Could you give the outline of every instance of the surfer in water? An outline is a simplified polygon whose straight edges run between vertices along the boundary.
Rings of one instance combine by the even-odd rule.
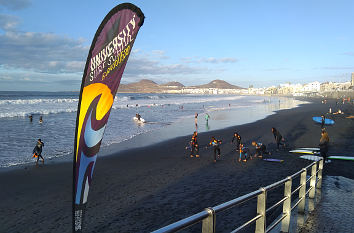
[[[198,126],[197,122],[198,120],[198,113],[195,113],[195,123],[196,129]]]
[[[136,117],[138,121],[141,121],[141,115],[138,113],[136,113]]]
[[[323,115],[321,115],[321,128],[323,128],[325,124],[325,116]]]
[[[205,115],[205,120],[207,124],[210,117],[207,112]]]
[[[190,142],[191,149],[191,153],[190,156],[191,158],[194,157],[194,151],[196,153],[195,157],[197,157],[198,159],[199,155],[199,147],[197,139],[197,136],[198,134],[196,130],[193,134],[192,138]]]
[[[235,131],[232,139],[231,144],[235,141],[236,143],[236,149],[237,151],[240,150],[241,140],[241,136],[236,132]]]
[[[279,131],[276,128],[272,127],[272,132],[276,142],[277,146],[277,150],[279,150],[279,146],[281,145],[284,146],[286,145],[282,142],[283,138]]]
[[[41,157],[43,165],[44,163],[44,159],[41,154],[42,152],[42,148],[44,145],[44,143],[40,140],[42,139],[38,139],[37,142],[37,143],[33,150],[33,156],[36,157],[37,157],[36,166],[38,166],[39,157],[40,159]]]
[[[325,129],[322,129],[321,132],[321,136],[319,145],[320,149],[320,154],[323,158],[326,164],[330,162],[327,158],[328,149],[329,145],[329,138],[328,134]]]
[[[219,145],[223,142],[221,140],[217,140],[214,136],[211,139],[211,140],[209,144],[209,145],[213,146],[214,150],[214,163],[216,162],[216,158],[220,158],[221,154]]]
[[[270,154],[271,153],[267,152],[266,147],[263,143],[259,142],[258,143],[254,141],[253,140],[252,145],[255,146],[256,150],[256,152],[254,156],[255,157],[263,158],[263,155],[267,154],[270,155]]]
[[[43,123],[43,118],[44,117],[40,116],[39,123]]]

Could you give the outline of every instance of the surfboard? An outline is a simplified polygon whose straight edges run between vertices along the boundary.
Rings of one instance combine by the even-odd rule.
[[[273,162],[281,162],[279,163],[284,162],[284,160],[269,158],[267,159],[263,159],[264,161]]]
[[[139,121],[137,117],[133,117],[133,120],[137,122],[145,123],[145,119],[141,118],[140,119]]]
[[[300,158],[309,160],[314,161],[320,161],[318,160],[322,159],[322,157],[313,155],[304,155],[300,156]]]
[[[288,151],[291,153],[308,154],[316,154],[320,152],[318,151],[307,150],[301,149],[297,149],[295,150]]]
[[[303,150],[314,151],[318,151],[321,149],[319,148],[298,148],[295,150]]]
[[[326,118],[325,117],[325,121],[324,124],[327,125],[333,125],[335,122],[333,120]],[[317,123],[320,123],[321,124],[322,122],[322,118],[320,117],[314,117],[312,118],[313,120],[314,121]]]
[[[329,156],[328,159],[332,159],[343,160],[354,161],[354,157],[344,156]]]

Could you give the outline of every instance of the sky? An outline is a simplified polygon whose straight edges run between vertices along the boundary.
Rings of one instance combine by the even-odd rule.
[[[349,81],[354,68],[354,0],[299,0],[295,1],[277,0],[251,0],[247,1],[235,0],[226,1],[190,0],[138,0],[130,2],[140,7],[146,18],[139,32],[121,82],[126,83],[136,82],[142,79],[150,79],[160,84],[176,80],[186,85],[202,85],[218,78],[242,87],[265,87],[288,82],[304,84],[315,81],[324,82],[328,81],[341,82]],[[79,90],[90,45],[97,29],[107,13],[117,5],[124,2],[108,0],[95,1],[91,0],[59,1],[37,0],[0,0],[0,91],[75,91]]]

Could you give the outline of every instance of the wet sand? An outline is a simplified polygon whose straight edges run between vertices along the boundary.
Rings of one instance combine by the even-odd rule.
[[[99,157],[94,173],[93,183],[90,190],[86,218],[86,232],[149,232],[196,213],[207,207],[219,204],[255,190],[291,175],[312,162],[300,159],[298,155],[288,153],[288,149],[276,151],[271,127],[276,127],[286,139],[289,149],[300,147],[317,147],[320,136],[320,126],[311,121],[312,116],[319,116],[328,111],[329,107],[334,105],[334,100],[322,105],[318,99],[294,109],[284,110],[257,122],[199,134],[200,158],[190,158],[185,146],[190,141],[190,136],[176,138],[155,145],[118,152],[106,157]],[[60,163],[37,167],[33,166],[0,173],[0,232],[71,232],[72,163]],[[327,128],[331,141],[329,155],[343,155],[354,156],[354,119],[345,119],[346,114],[333,116],[336,124]],[[260,159],[251,160],[246,163],[239,163],[235,160],[236,156],[231,140],[234,131],[238,131],[241,135],[244,143],[249,146],[253,140],[267,144],[272,153],[271,158],[283,159],[284,163],[266,162]],[[222,232],[231,230],[253,217],[256,211],[254,200],[248,205],[240,206],[217,216],[217,231]],[[325,166],[324,175],[338,175],[354,179],[353,162],[347,161],[333,161]],[[224,141],[221,147],[222,160],[213,163],[213,149],[202,147],[210,141],[212,135]],[[269,195],[269,205],[282,195],[282,188]],[[350,115],[354,115],[354,105],[345,105],[340,109]],[[189,232],[200,231],[200,224],[196,224]],[[267,218],[269,222],[278,214],[277,210]]]

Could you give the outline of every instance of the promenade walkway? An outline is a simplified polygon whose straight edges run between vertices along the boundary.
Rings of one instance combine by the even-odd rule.
[[[311,212],[305,224],[299,232],[302,233],[347,233],[354,232],[354,180],[345,178],[340,176],[325,176],[322,184],[321,199],[314,211]]]

